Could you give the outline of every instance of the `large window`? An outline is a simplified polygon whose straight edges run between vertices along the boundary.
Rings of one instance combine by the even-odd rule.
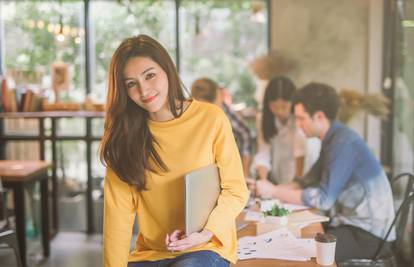
[[[111,57],[115,49],[124,38],[141,33],[147,34],[159,40],[167,49],[174,60],[180,63],[180,73],[187,88],[199,76],[208,76],[216,80],[232,92],[235,102],[245,102],[249,105],[254,105],[253,94],[255,85],[247,66],[254,58],[267,52],[268,13],[266,0],[225,0],[221,1],[213,0],[200,1],[190,0],[177,1],[169,0],[117,1],[91,1],[89,6],[90,24],[89,38],[91,45],[90,53],[86,52],[85,44],[84,1],[12,1],[2,2],[1,18],[4,24],[5,40],[4,48],[6,73],[11,78],[11,87],[16,88],[24,87],[39,91],[53,102],[54,96],[51,71],[54,65],[61,63],[66,65],[70,79],[67,88],[59,93],[60,101],[69,101],[82,102],[89,90],[93,99],[104,101],[106,93],[107,72]],[[90,73],[91,87],[86,90],[85,79],[85,64],[87,56],[91,63]],[[179,23],[179,31],[177,31],[177,14]],[[178,14],[176,8],[179,4]]]
[[[393,173],[399,173],[405,171],[414,172],[414,125],[413,121],[414,115],[414,78],[412,74],[414,73],[414,1],[406,1],[404,11],[400,16],[397,38],[397,42],[395,54],[396,58],[395,73],[395,81],[394,108],[393,112],[394,116],[393,135]]]
[[[393,45],[389,45],[387,52],[390,56],[388,57],[390,66],[385,65],[388,76],[393,78],[392,87],[385,91],[391,93],[390,97],[393,102],[393,108],[390,129],[392,139],[390,150],[385,152],[390,153],[391,159],[392,173],[395,175],[405,172],[414,172],[414,77],[412,74],[414,73],[414,1],[410,0],[404,1],[389,1],[391,7],[388,24],[389,35]],[[413,249],[414,227],[412,214],[414,213],[413,205],[411,205],[409,218],[403,239],[403,249],[402,254],[407,261],[412,258]],[[394,199],[398,206],[403,199],[407,184],[405,179],[400,179],[394,191]]]
[[[92,31],[91,39],[93,44],[92,54],[93,70],[92,72],[94,84],[91,91],[93,96],[100,100],[106,96],[107,71],[112,55],[123,39],[138,34],[146,34],[158,39],[175,59],[175,5],[174,1],[165,1],[143,0],[141,1],[94,1],[91,3]]]
[[[267,52],[267,10],[266,1],[255,1],[243,0],[235,1],[229,0],[217,1],[211,0],[205,1],[185,0],[180,2],[179,16],[180,20],[180,71],[185,84],[189,87],[195,79],[202,77],[210,77],[229,90],[232,94],[235,103],[245,102],[250,106],[254,105],[253,95],[256,87],[247,66],[254,58]]]
[[[104,103],[107,91],[107,73],[112,55],[123,39],[138,34],[147,34],[160,41],[177,64],[185,86],[189,88],[194,79],[207,76],[213,78],[233,94],[233,102],[254,106],[254,93],[256,86],[247,66],[254,58],[267,52],[268,40],[268,9],[267,0],[104,0],[71,0],[51,1],[0,1],[0,18],[2,22],[4,35],[1,42],[3,49],[1,58],[10,88],[14,90],[18,99],[27,90],[31,90],[51,101],[82,103],[86,99]],[[56,164],[60,195],[59,205],[61,229],[86,230],[86,202],[90,199],[96,200],[93,206],[95,210],[95,229],[100,229],[99,196],[104,171],[97,155],[99,141],[92,144],[92,181],[88,180],[86,160],[86,150],[84,141],[60,141],[56,145]],[[56,126],[58,135],[84,135],[86,131],[84,120],[72,118],[70,119],[59,119]],[[18,143],[15,147],[7,146],[8,158],[22,159],[34,154],[39,155],[36,144],[30,145]],[[27,133],[27,120],[15,124],[4,120],[6,134],[18,134]],[[63,87],[55,88],[55,68],[62,68],[67,78]],[[103,119],[93,119],[92,124],[93,135],[102,135]],[[50,153],[53,145],[46,143],[46,160],[52,160]],[[88,198],[86,191],[88,183],[91,187],[92,197]],[[50,132],[51,121],[46,119],[45,123]],[[38,126],[34,120],[29,127]],[[71,222],[76,219],[77,225]],[[23,148],[31,153],[23,152]]]
[[[56,66],[64,66],[69,78],[67,85],[61,88],[60,96],[62,101],[83,101],[85,86],[84,28],[83,17],[83,2],[78,1],[70,2],[64,2],[60,4],[56,1],[31,2],[27,1],[21,2],[2,2],[1,12],[4,28],[4,38],[5,72],[9,80],[9,87],[16,89],[17,96],[23,91],[29,89],[46,97],[52,102],[55,97],[53,91],[52,77],[51,73]]]

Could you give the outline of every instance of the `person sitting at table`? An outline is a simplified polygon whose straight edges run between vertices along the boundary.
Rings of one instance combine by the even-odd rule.
[[[369,258],[373,256],[379,244],[389,228],[394,217],[393,197],[390,184],[380,164],[361,137],[348,127],[335,120],[339,105],[339,99],[335,89],[328,85],[319,83],[310,83],[302,88],[295,97],[294,104],[294,111],[298,127],[302,128],[307,137],[317,137],[322,140],[322,147],[319,159],[306,174],[303,179],[284,185],[275,185],[265,180],[254,182],[249,180],[250,187],[256,190],[257,194],[265,198],[277,198],[284,202],[307,205],[322,210],[330,212],[330,224],[325,226],[326,232],[334,234],[338,239],[336,247],[336,261],[340,262],[352,258]],[[382,254],[387,254],[391,251],[388,242]],[[391,232],[388,241],[395,240],[395,232]]]
[[[259,179],[267,179],[276,184],[281,184],[291,182],[295,176],[302,176],[304,161],[306,150],[306,138],[301,130],[296,127],[294,117],[292,113],[292,99],[296,89],[294,84],[288,77],[280,76],[270,80],[265,90],[263,102],[263,114],[261,120],[261,133],[260,138],[263,138],[264,142],[258,142],[262,144],[259,148],[259,150],[254,159],[254,163],[257,175]]]
[[[194,81],[191,87],[191,94],[194,99],[206,102],[212,103],[222,108],[226,115],[230,121],[232,128],[233,134],[235,138],[239,151],[240,155],[242,159],[243,168],[245,177],[249,177],[250,175],[251,156],[252,148],[252,141],[250,130],[246,125],[242,119],[231,108],[231,107],[224,102],[224,92],[221,91],[225,89],[223,89],[213,80],[209,78],[205,77],[204,78],[200,78]]]

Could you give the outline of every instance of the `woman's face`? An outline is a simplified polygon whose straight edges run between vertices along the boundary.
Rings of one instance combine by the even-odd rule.
[[[148,111],[151,119],[156,120],[164,120],[166,116],[172,115],[168,105],[167,99],[169,87],[168,78],[166,72],[154,61],[150,57],[133,57],[128,60],[123,71],[125,88],[126,87],[128,96],[140,107]]]
[[[288,117],[291,112],[291,105],[292,105],[290,101],[282,100],[284,99],[279,98],[279,99],[272,101],[269,102],[269,108],[273,115],[276,117],[280,120],[284,120],[288,118]]]

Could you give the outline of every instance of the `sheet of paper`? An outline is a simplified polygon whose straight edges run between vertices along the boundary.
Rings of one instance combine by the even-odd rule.
[[[288,218],[289,224],[293,224],[297,225],[308,224],[319,222],[324,222],[329,221],[329,217],[321,215],[311,212],[307,210],[302,211],[294,212],[288,215]]]
[[[283,228],[258,236],[251,236],[240,238],[238,242],[238,250],[237,255],[240,260],[256,258],[271,259],[277,259],[297,261],[305,261],[309,260],[316,255],[316,250],[314,242],[312,239],[296,239],[293,234],[285,228]]]
[[[262,216],[263,217],[261,212],[254,211],[250,211],[250,210],[246,212],[244,219],[244,221],[261,221]]]
[[[284,203],[283,206],[284,208],[289,210],[290,211],[296,211],[310,209],[310,207],[308,206],[293,204],[288,203]]]

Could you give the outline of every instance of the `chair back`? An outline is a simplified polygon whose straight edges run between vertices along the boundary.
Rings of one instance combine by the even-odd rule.
[[[403,245],[402,243],[405,229],[407,223],[410,210],[410,206],[414,201],[414,176],[410,173],[401,173],[393,178],[391,182],[394,189],[396,182],[403,177],[407,177],[407,182],[403,196],[403,200],[396,213],[391,225],[387,231],[386,235],[382,240],[376,252],[372,258],[368,259],[351,259],[338,263],[338,266],[345,267],[390,267],[405,266],[405,262],[401,260],[401,253]],[[389,236],[395,227],[396,233],[396,239],[392,246],[393,255],[384,256],[382,251],[386,244]]]
[[[405,227],[406,227],[410,210],[410,206],[414,201],[414,175],[410,173],[406,172],[407,173],[402,173],[396,176],[392,180],[393,187],[399,179],[403,177],[407,177],[407,184],[406,189],[404,193],[402,202],[397,211],[392,223],[387,232],[376,252],[373,258],[375,260],[379,258],[386,242],[390,234],[394,227],[396,232],[396,239],[393,245],[393,251],[401,251],[404,233]]]
[[[406,187],[403,197],[403,202],[401,206],[403,205],[405,200],[408,199],[405,203],[404,209],[401,212],[400,218],[397,223],[396,230],[397,238],[395,244],[395,246],[399,249],[403,247],[403,243],[404,235],[406,234],[405,230],[407,225],[410,212],[410,207],[412,207],[412,196],[414,189],[414,175],[406,172],[407,173],[402,173],[398,175],[394,178],[393,183],[396,183],[400,178],[407,177]]]

